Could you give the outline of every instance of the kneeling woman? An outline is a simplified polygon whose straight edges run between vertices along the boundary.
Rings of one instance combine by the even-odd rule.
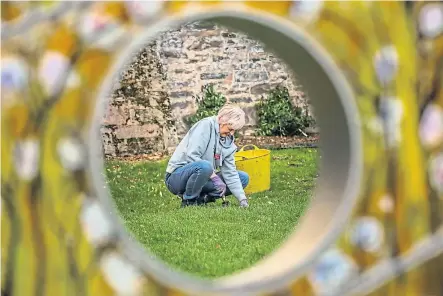
[[[233,194],[237,199],[241,207],[248,207],[248,201],[243,189],[248,185],[249,177],[246,173],[236,169],[234,157],[237,148],[234,142],[234,133],[245,125],[245,112],[235,105],[225,105],[219,112],[217,116],[207,117],[194,124],[175,150],[169,162],[166,170],[165,183],[170,192],[182,198],[182,207],[190,205],[198,205],[213,202],[218,198]]]

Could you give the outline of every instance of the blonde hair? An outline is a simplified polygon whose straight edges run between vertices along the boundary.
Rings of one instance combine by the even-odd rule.
[[[245,112],[239,107],[235,105],[229,104],[224,105],[219,111],[217,116],[219,124],[227,124],[233,128],[233,129],[238,130],[242,128],[245,124]]]

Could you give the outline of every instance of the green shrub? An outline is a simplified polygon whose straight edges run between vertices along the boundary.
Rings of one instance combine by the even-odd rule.
[[[203,95],[201,96],[195,96],[194,98],[196,101],[198,108],[195,114],[188,117],[186,122],[191,126],[200,120],[204,118],[216,115],[226,102],[226,98],[220,93],[215,91],[213,84],[203,85],[202,89]]]
[[[278,86],[268,92],[266,99],[262,98],[256,106],[258,123],[257,132],[258,135],[267,136],[293,136],[302,134],[302,131],[314,122],[313,118],[306,113],[302,108],[293,106],[287,87]]]

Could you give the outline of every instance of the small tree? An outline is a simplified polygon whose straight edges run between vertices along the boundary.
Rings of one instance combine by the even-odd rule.
[[[217,115],[218,111],[223,107],[227,100],[221,93],[215,91],[213,84],[203,85],[202,89],[203,95],[194,97],[198,106],[197,112],[193,115],[189,116],[187,119],[187,123],[191,126],[200,120],[204,118],[212,116]]]
[[[282,86],[278,86],[268,92],[266,99],[262,97],[260,101],[257,105],[258,129],[258,134],[264,136],[292,136],[302,134],[301,131],[302,131],[313,123],[313,118],[308,115],[307,111],[304,112],[302,108],[293,106],[288,89]]]

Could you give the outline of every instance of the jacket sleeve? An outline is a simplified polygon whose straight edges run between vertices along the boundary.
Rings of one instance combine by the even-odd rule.
[[[234,152],[232,154],[225,158],[221,167],[221,173],[225,183],[229,189],[239,202],[245,199],[247,199],[241,183],[240,178],[235,165]]]
[[[211,132],[211,123],[207,120],[203,120],[198,122],[192,130],[189,135],[189,139],[186,151],[186,158],[188,162],[193,162],[201,160],[203,155],[207,148],[210,140]]]

